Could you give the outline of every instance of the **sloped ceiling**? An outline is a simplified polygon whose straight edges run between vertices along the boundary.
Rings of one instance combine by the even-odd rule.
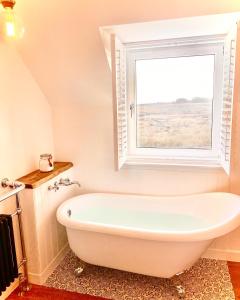
[[[75,101],[102,106],[111,100],[109,96],[111,92],[111,74],[107,62],[99,31],[100,26],[157,20],[190,16],[222,13],[240,11],[240,0],[205,0],[201,1],[183,0],[110,0],[53,0],[49,1],[37,0],[17,0],[16,10],[22,18],[27,32],[24,37],[19,43],[18,48],[25,63],[28,67],[44,93],[52,104]]]

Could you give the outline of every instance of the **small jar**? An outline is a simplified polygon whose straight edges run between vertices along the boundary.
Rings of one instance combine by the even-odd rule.
[[[54,167],[53,164],[53,159],[51,154],[42,154],[40,155],[39,168],[41,172],[48,172],[52,171]]]

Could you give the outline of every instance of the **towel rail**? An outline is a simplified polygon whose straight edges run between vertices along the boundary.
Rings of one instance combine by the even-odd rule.
[[[23,269],[23,274],[19,272],[19,279],[20,285],[19,283],[20,290],[19,295],[22,296],[25,292],[30,290],[31,288],[28,277],[27,262],[25,246],[23,229],[22,220],[22,210],[20,204],[19,192],[23,190],[26,187],[23,183],[15,181],[10,181],[6,178],[5,178],[0,181],[0,187],[2,187],[4,192],[0,194],[0,203],[9,198],[13,196],[15,196],[16,204],[16,210],[12,215],[11,213],[11,217],[17,216],[18,218],[18,223],[20,239],[20,244],[22,255],[22,259],[19,263],[18,265],[18,269],[22,267]]]
[[[11,217],[13,217],[17,215],[18,215],[19,212],[18,211],[14,212],[12,215],[11,213]]]

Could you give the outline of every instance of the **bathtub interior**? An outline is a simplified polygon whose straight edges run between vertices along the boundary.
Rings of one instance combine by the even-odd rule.
[[[227,193],[211,193],[207,194],[201,194],[192,196],[172,197],[151,197],[130,195],[108,194],[87,194],[73,198],[63,204],[59,214],[67,215],[67,210],[71,209],[71,219],[76,222],[88,224],[95,224],[110,225],[114,227],[137,228],[144,230],[157,231],[161,230],[174,231],[187,231],[200,230],[206,228],[212,227],[232,219],[240,214],[240,200],[239,196]]]

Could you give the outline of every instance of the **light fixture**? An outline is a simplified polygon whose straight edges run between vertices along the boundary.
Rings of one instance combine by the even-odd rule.
[[[15,4],[15,0],[0,0],[0,4],[1,3],[4,10],[3,12],[1,24],[2,28],[1,32],[5,35],[6,38],[17,39],[22,37],[24,33],[24,29],[21,22],[19,18],[17,18],[15,14],[13,9]]]

